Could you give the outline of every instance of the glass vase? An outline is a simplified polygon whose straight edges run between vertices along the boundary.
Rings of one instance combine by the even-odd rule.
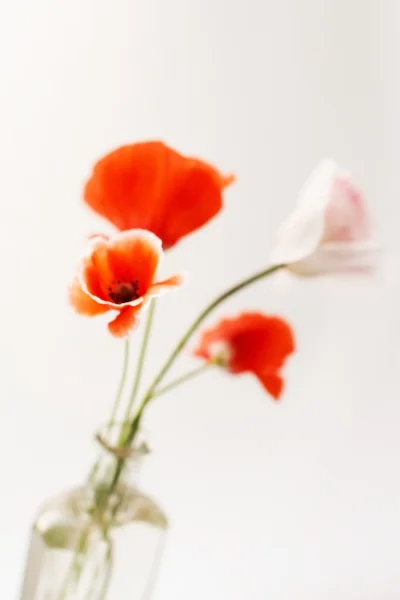
[[[157,504],[140,490],[138,480],[142,458],[147,450],[143,443],[131,451],[117,447],[121,436],[121,428],[115,426],[97,437],[101,444],[100,456],[86,484],[55,497],[42,506],[34,522],[22,589],[21,600],[142,600],[150,598],[162,552],[167,524],[167,518]],[[113,484],[115,472],[123,464],[118,483]]]

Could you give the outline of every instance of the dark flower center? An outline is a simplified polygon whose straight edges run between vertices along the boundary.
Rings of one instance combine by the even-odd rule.
[[[115,283],[108,287],[108,294],[113,303],[117,304],[121,304],[129,302],[136,300],[139,296],[139,283],[137,279],[133,281],[119,281]]]

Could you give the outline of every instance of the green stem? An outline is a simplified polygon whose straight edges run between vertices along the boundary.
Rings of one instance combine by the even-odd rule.
[[[206,363],[188,372],[182,376],[174,380],[165,386],[155,391],[152,397],[153,398],[157,397],[168,392],[172,389],[193,378],[203,373],[211,367],[218,366],[214,363]]]
[[[125,384],[127,376],[129,361],[130,345],[129,338],[125,339],[124,353],[123,364],[123,368],[121,377],[116,397],[110,417],[109,422],[110,427],[115,422],[118,411],[120,405]]]
[[[155,300],[152,300],[149,307],[146,325],[144,332],[140,351],[139,355],[137,368],[133,385],[125,415],[124,422],[128,421],[130,419],[134,403],[140,386],[147,349],[150,337],[150,334],[153,322],[155,306]]]
[[[219,296],[208,305],[193,322],[176,346],[146,392],[130,425],[128,432],[121,445],[125,447],[129,447],[133,440],[139,428],[144,409],[152,398],[156,391],[157,387],[169,370],[194,333],[210,313],[227,299],[243,289],[287,266],[282,264],[269,267],[255,274],[233,286]],[[118,482],[124,466],[124,459],[119,459],[117,463],[113,478],[109,490],[109,494],[113,491]]]
[[[106,558],[107,560],[105,567],[106,571],[103,575],[103,579],[102,586],[100,592],[98,596],[98,600],[105,600],[106,598],[110,583],[113,567],[113,551],[112,544],[111,540],[107,539],[108,545]]]
[[[81,533],[77,541],[71,563],[67,571],[66,576],[62,585],[60,592],[57,596],[57,600],[67,600],[71,591],[71,585],[78,585],[80,575],[84,566],[86,557],[86,546],[90,531],[87,526]]]
[[[113,424],[114,424],[122,398],[123,393],[127,377],[128,370],[130,349],[130,343],[128,337],[125,341],[124,349],[123,366],[120,380],[112,410],[108,423],[108,431],[110,431]],[[100,457],[96,462],[91,471],[89,475],[89,482],[93,483],[100,466]]]
[[[276,265],[261,271],[238,283],[220,295],[205,308],[195,320],[182,337],[169,357],[153,381],[138,408],[136,417],[132,423],[132,428],[138,416],[139,418],[148,402],[150,401],[154,394],[158,385],[167,373],[192,336],[208,315],[216,308],[226,300],[238,292],[261,279],[266,277],[285,267],[285,265]]]

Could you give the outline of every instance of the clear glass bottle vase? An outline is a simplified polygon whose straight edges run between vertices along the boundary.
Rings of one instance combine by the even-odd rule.
[[[86,485],[73,489],[46,502],[39,511],[33,527],[21,596],[22,600],[147,600],[150,596],[161,557],[167,525],[167,517],[154,501],[140,491],[138,484],[139,471],[146,448],[143,444],[123,456],[124,465],[117,484],[111,489],[113,478],[121,458],[121,451],[116,447],[122,428],[114,426],[98,437],[101,444],[101,454]]]

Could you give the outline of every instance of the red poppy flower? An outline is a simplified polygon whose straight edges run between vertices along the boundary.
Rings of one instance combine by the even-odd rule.
[[[283,380],[279,372],[286,359],[294,350],[294,340],[291,328],[285,321],[278,317],[272,317],[257,313],[244,313],[234,318],[221,320],[216,326],[203,332],[198,347],[194,352],[196,356],[224,367],[232,373],[238,373],[251,372],[256,376],[267,391],[276,399],[280,397],[283,387]]]
[[[70,301],[76,312],[86,316],[94,316],[111,311],[117,311],[117,315],[108,325],[110,332],[117,337],[125,337],[138,320],[140,312],[151,298],[182,285],[182,277],[177,275],[163,281],[155,282],[156,272],[163,254],[161,240],[150,232],[137,229],[116,234],[109,238],[97,236],[89,243],[89,249],[80,262],[77,273],[70,288]]]
[[[204,225],[222,209],[222,190],[234,180],[233,176],[224,177],[209,164],[193,158],[185,157],[160,142],[152,141],[123,146],[106,155],[95,164],[92,174],[85,187],[84,198],[86,202],[92,209],[115,225],[120,230],[142,228],[153,232],[162,240],[164,249],[171,247],[183,237]]]

